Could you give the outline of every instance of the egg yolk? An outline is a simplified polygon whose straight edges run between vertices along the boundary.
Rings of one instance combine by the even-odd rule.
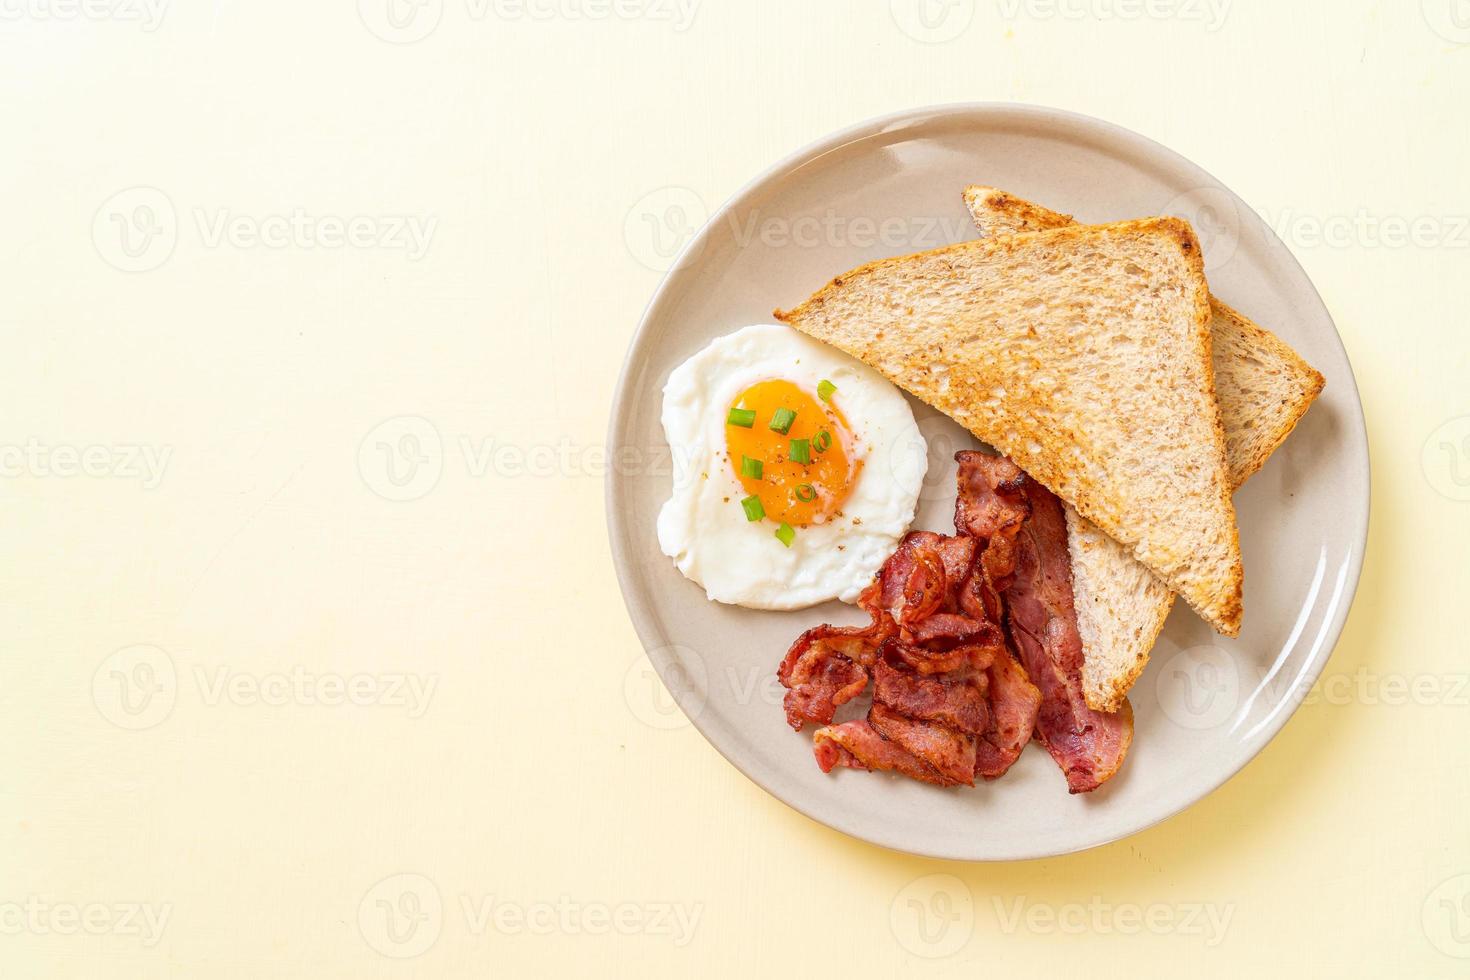
[[[854,439],[848,423],[835,404],[820,399],[788,380],[766,380],[749,388],[736,398],[729,408],[756,414],[749,428],[726,423],[727,453],[730,465],[748,495],[759,497],[767,518],[799,527],[823,523],[838,513],[855,484],[863,462],[854,459]],[[795,415],[785,433],[770,428],[782,409]],[[758,461],[761,475],[755,478],[746,459]],[[802,462],[802,446],[793,447],[793,442],[804,443],[807,462]]]

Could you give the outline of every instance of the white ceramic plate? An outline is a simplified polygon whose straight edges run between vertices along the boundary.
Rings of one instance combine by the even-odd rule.
[[[971,789],[939,789],[894,776],[839,770],[825,776],[813,762],[810,730],[796,734],[784,723],[774,669],[797,634],[817,622],[862,622],[855,610],[836,603],[790,614],[714,605],[658,551],[654,519],[671,486],[666,466],[621,466],[608,483],[607,502],[612,551],[631,616],[651,661],[686,715],[731,763],[782,801],[832,828],[881,845],[933,857],[970,860],[1024,859],[1081,850],[1134,833],[1191,805],[1243,767],[1283,726],[1321,671],[1343,626],[1359,578],[1369,510],[1369,464],[1363,416],[1351,368],[1329,315],[1298,263],[1251,209],[1197,166],[1141,136],[1090,118],[1038,107],[980,104],[916,110],[874,120],[825,138],[773,167],[737,194],[696,234],[657,292],[632,343],[613,406],[609,447],[624,460],[656,459],[665,446],[659,420],[661,389],[670,371],[709,340],[793,306],[833,276],[864,261],[931,248],[975,237],[959,193],[967,183],[991,184],[1092,223],[1172,212],[1192,220],[1202,240],[1213,292],[1285,340],[1327,377],[1326,390],[1282,448],[1236,497],[1246,574],[1244,628],[1238,640],[1219,638],[1179,602],[1154,650],[1152,661],[1132,693],[1137,723],[1132,751],[1120,774],[1093,795],[1069,796],[1060,770],[1034,742],[1006,778]],[[931,470],[916,526],[952,534],[953,451],[975,444],[965,431],[920,403],[911,402],[930,445]]]

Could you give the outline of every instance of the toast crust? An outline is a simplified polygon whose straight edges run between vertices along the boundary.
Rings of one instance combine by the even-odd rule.
[[[1112,713],[1127,703],[1126,696],[1147,665],[1151,651],[1173,607],[1177,595],[1092,523],[1067,507],[1068,546],[1073,565],[1074,600],[1083,649],[1083,695],[1091,709]],[[1119,579],[1132,579],[1135,588],[1145,595],[1128,606],[1134,613],[1130,634],[1121,641],[1109,641],[1099,636],[1097,623],[1111,610],[1092,611],[1095,605],[1109,601],[1102,588],[1117,589]],[[1106,649],[1116,654],[1105,666],[1099,667],[1099,649]],[[1105,586],[1093,578],[1107,579]]]
[[[973,216],[984,210],[993,220],[988,237],[992,237],[1004,228],[1010,233],[1015,233],[1062,228],[1077,223],[1072,215],[1054,211],[995,188],[981,185],[972,185],[964,189],[963,196],[967,207]]]
[[[1012,458],[1040,482],[1121,541],[1225,635],[1238,635],[1241,613],[1242,570],[1211,359],[1210,306],[1200,243],[1188,223],[1176,217],[1159,217],[1099,226],[1070,225],[1051,230],[980,240],[866,264],[838,276],[791,311],[775,311],[775,317],[866,362],[917,397],[931,403]],[[1054,367],[1045,360],[1059,350],[1058,372],[1076,377],[1085,340],[1062,334],[1069,317],[1088,315],[1092,305],[1130,343],[1141,344],[1166,374],[1167,390],[1126,396],[1153,410],[1162,398],[1188,405],[1188,417],[1160,417],[1189,430],[1188,460],[1136,493],[1123,492],[1125,464],[1108,456],[1107,440],[1117,441],[1118,420],[1096,439],[1087,429],[1087,410],[1097,422],[1096,402],[1081,415],[1060,408],[1030,380]],[[1147,297],[1171,334],[1160,338],[1120,313],[1140,287],[1134,282],[1087,291],[1100,275],[1121,279],[1127,271],[1154,285]],[[1181,528],[1145,513],[1148,498],[1170,479],[1185,488],[1198,524]],[[915,308],[930,303],[921,311],[927,351],[883,334],[897,319],[918,327]],[[956,351],[971,344],[990,345],[1015,365],[979,363]],[[1027,281],[1015,290],[993,281],[1008,269]],[[1073,261],[1096,260],[1103,271],[1066,273]],[[1061,272],[1038,278],[1031,261]],[[1074,294],[1045,292],[1049,283]]]

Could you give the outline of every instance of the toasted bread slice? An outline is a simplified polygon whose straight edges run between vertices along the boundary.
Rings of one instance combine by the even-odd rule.
[[[1178,218],[1153,218],[1100,226],[1082,226],[982,240],[868,264],[844,274],[779,319],[862,360],[989,442],[1127,548],[1223,633],[1235,636],[1240,626],[1242,570],[1211,362],[1208,291],[1198,241],[1188,223]]]
[[[1084,647],[1083,687],[1087,702],[1094,710],[1116,711],[1148,661],[1149,653],[1173,604],[1174,593],[1122,546],[1068,507],[1068,526],[1077,614]],[[1213,364],[1231,484],[1236,489],[1255,473],[1286,438],[1323,388],[1325,379],[1282,341],[1212,296]],[[964,190],[964,200],[982,236],[990,237],[1066,227],[1074,218],[989,187],[971,186]]]

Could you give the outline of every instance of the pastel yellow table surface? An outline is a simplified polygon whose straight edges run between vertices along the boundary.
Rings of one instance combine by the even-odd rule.
[[[961,976],[1464,976],[1470,969],[1470,680],[1464,624],[1470,544],[1470,182],[1470,11],[1455,0],[962,0],[867,3],[686,0],[215,0],[15,0],[0,5],[4,295],[0,411],[0,637],[0,976],[142,978]],[[1232,782],[1179,817],[1117,844],[1057,860],[976,867],[915,859],[847,839],[785,808],[719,758],[652,685],[613,577],[602,515],[607,411],[624,350],[669,255],[698,218],[779,157],[834,129],[904,107],[964,100],[1025,100],[1090,113],[1152,136],[1210,170],[1268,218],[1316,281],[1352,356],[1367,413],[1374,462],[1372,540],[1356,605],[1322,684],[1278,738]]]

